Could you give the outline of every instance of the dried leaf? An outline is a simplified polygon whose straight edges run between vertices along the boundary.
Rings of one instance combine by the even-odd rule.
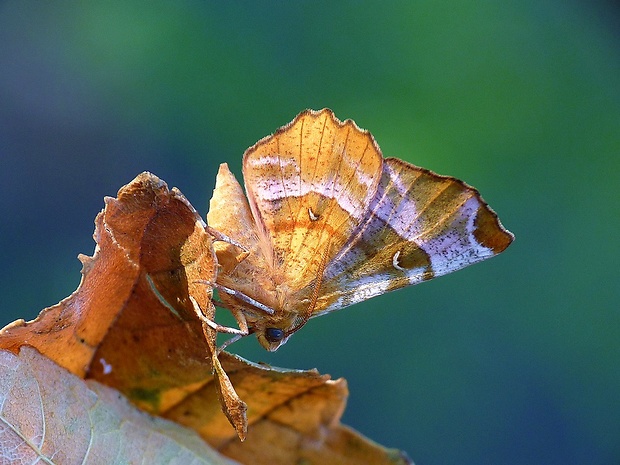
[[[37,319],[31,322],[19,320],[3,329],[1,346],[14,351],[23,344],[30,344],[78,376],[106,377],[124,385],[142,375],[152,383],[166,383],[166,379],[192,371],[193,365],[202,367],[207,348],[204,341],[200,347],[187,347],[182,338],[194,331],[202,341],[202,330],[189,298],[189,292],[205,307],[210,302],[211,289],[195,280],[214,279],[216,271],[210,236],[205,233],[202,221],[193,208],[177,190],[169,191],[165,183],[149,173],[144,173],[119,191],[118,199],[106,197],[106,208],[97,216],[94,238],[97,243],[94,257],[79,256],[83,264],[81,285],[71,296],[52,307],[45,309]],[[163,378],[152,363],[166,362],[170,349],[182,354],[187,365]],[[128,360],[128,354],[139,355],[137,347],[158,352]],[[163,343],[177,335],[182,336],[172,344]],[[157,294],[170,303],[167,308]]]
[[[267,465],[299,463],[316,464],[407,464],[412,463],[403,452],[393,449],[387,449],[370,441],[351,429],[340,424],[340,419],[345,407],[348,391],[345,379],[330,380],[328,375],[321,375],[314,370],[308,371],[289,370],[254,364],[228,354],[224,357],[223,364],[240,396],[248,401],[249,434],[245,442],[241,443],[230,434],[226,436],[217,436],[226,429],[214,422],[197,429],[219,451],[243,464]],[[193,426],[191,421],[182,424]]]
[[[97,246],[93,257],[80,256],[83,266],[83,277],[79,287],[70,297],[43,311],[37,319],[27,323],[20,319],[3,329],[0,346],[15,351],[23,344],[30,344],[78,376],[96,379],[118,389],[147,411],[160,413],[182,400],[193,391],[212,381],[209,345],[205,341],[202,324],[196,315],[193,301],[208,313],[215,313],[211,302],[212,290],[206,283],[215,279],[216,266],[211,237],[205,230],[203,220],[178,190],[169,190],[164,182],[150,173],[143,173],[120,190],[117,198],[105,198],[106,208],[97,216],[94,236]],[[236,416],[236,429],[245,430],[247,421],[244,416]]]
[[[70,464],[146,463],[155,464],[230,464],[234,463],[206,445],[195,432],[169,421],[153,417],[138,410],[116,391],[92,380],[86,383],[29,347],[23,347],[18,356],[6,351],[0,351],[0,463],[33,463],[40,462]]]
[[[84,264],[82,281],[76,292],[58,304],[43,311],[35,321],[16,321],[0,331],[0,347],[17,353],[22,345],[28,344],[80,377],[96,380],[117,389],[142,409],[175,421],[196,431],[215,448],[244,463],[278,465],[308,460],[312,463],[348,463],[343,457],[365,457],[364,462],[380,464],[407,463],[397,451],[386,450],[340,425],[339,420],[345,404],[347,392],[344,380],[332,381],[314,371],[281,370],[251,363],[225,352],[215,357],[215,333],[197,317],[193,300],[212,319],[215,311],[211,303],[211,288],[205,284],[214,281],[216,269],[211,236],[205,229],[204,222],[185,198],[175,189],[171,190],[153,174],[144,173],[119,191],[118,199],[105,198],[106,208],[97,216],[95,235],[97,246],[93,257],[80,257]],[[249,422],[248,440],[242,444],[222,413],[218,394],[227,408],[227,416],[242,437]]]

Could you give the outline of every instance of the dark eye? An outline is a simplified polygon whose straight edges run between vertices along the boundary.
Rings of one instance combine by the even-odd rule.
[[[284,331],[280,329],[276,328],[267,328],[265,331],[265,337],[268,342],[273,343],[280,342],[284,337]]]

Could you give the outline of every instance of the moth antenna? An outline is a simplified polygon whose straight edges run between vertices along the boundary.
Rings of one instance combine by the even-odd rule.
[[[317,280],[314,287],[311,299],[310,304],[307,311],[306,322],[314,310],[319,296],[321,286],[323,282],[325,268],[326,268],[329,250],[329,241],[327,247],[324,253],[321,261],[319,267],[317,275]]]
[[[317,272],[317,279],[314,285],[312,294],[308,308],[305,313],[302,317],[300,322],[287,332],[287,336],[288,335],[293,333],[302,327],[310,318],[318,300],[319,295],[321,286],[323,282],[324,274],[325,269],[327,264],[329,252],[329,241],[324,252],[320,263]]]

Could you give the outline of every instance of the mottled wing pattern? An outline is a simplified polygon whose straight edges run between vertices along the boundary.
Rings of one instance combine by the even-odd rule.
[[[512,234],[504,229],[496,215],[482,199],[475,189],[454,178],[441,176],[394,158],[385,159],[382,176],[376,194],[366,208],[363,220],[325,271],[322,292],[314,311],[314,316],[329,312],[395,289],[414,284],[451,272],[493,256],[504,250],[513,240]]]
[[[329,263],[349,240],[351,234],[365,218],[368,206],[375,195],[381,176],[383,160],[378,147],[369,133],[361,130],[350,120],[343,123],[337,120],[330,110],[318,112],[306,111],[271,136],[265,138],[246,151],[243,162],[243,174],[249,201],[256,223],[264,255],[272,268],[280,271],[282,279],[290,289],[304,290],[316,279],[322,263]]]
[[[441,176],[394,158],[384,159],[373,137],[349,120],[340,122],[330,110],[304,111],[291,122],[246,151],[243,162],[247,201],[240,186],[225,165],[221,166],[208,217],[208,224],[244,246],[245,255],[238,246],[217,241],[215,246],[221,268],[218,282],[272,308],[268,324],[274,325],[297,314],[302,320],[338,309],[383,293],[451,272],[500,253],[513,239],[475,189],[454,178]],[[288,333],[299,328],[281,324]],[[258,315],[252,324],[260,324]],[[237,300],[235,305],[246,307]]]

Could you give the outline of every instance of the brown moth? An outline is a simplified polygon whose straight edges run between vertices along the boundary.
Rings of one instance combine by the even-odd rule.
[[[239,329],[223,327],[210,320],[209,324],[218,331],[236,334],[229,342],[254,332],[264,349],[274,351],[310,319],[390,291],[429,280],[496,255],[508,247],[514,238],[474,188],[455,178],[442,176],[395,158],[384,158],[373,136],[350,120],[340,122],[328,108],[320,111],[305,110],[291,122],[249,148],[243,156],[243,173],[247,197],[225,163],[220,166],[207,220],[209,226],[228,238],[214,243],[219,267],[216,283],[222,305],[231,311],[239,324]]]

